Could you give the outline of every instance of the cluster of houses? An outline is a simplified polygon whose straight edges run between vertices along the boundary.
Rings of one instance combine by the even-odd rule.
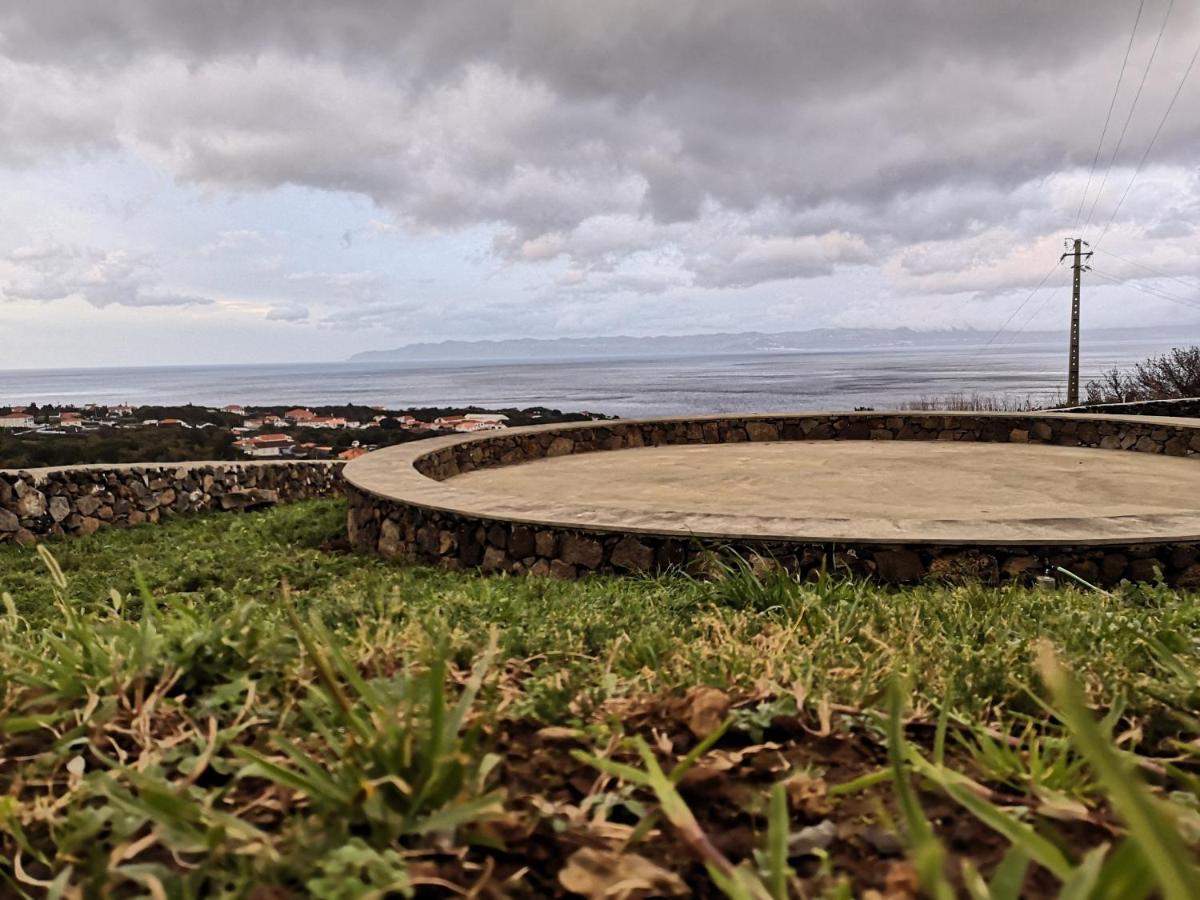
[[[385,419],[392,418],[401,428],[416,431],[444,431],[471,432],[507,428],[507,417],[501,414],[470,413],[462,416],[439,417],[430,422],[421,421],[410,415],[391,417],[381,414],[363,422],[337,417],[317,415],[304,407],[287,411],[283,416],[268,415],[245,418],[242,426],[233,428],[233,432],[242,436],[233,444],[245,455],[255,457],[303,456],[309,458],[329,458],[333,456],[333,448],[310,442],[300,443],[287,434],[282,432],[254,433],[269,428],[293,427],[343,429],[355,429],[380,425]],[[336,454],[337,458],[344,460],[354,459],[376,448],[354,441],[351,447]],[[221,411],[237,415],[245,413],[239,406],[227,406]]]
[[[253,457],[295,457],[352,459],[375,448],[354,441],[349,448],[335,454],[334,448],[314,441],[298,441],[282,429],[363,429],[382,425],[388,418],[399,428],[414,431],[449,431],[466,433],[507,428],[507,417],[501,414],[477,413],[439,417],[429,421],[422,421],[410,415],[390,417],[377,407],[379,414],[365,421],[318,414],[307,408],[293,408],[281,415],[251,415],[240,405],[227,405],[218,412],[242,417],[241,424],[228,428],[237,438],[233,445],[243,454]],[[62,435],[83,433],[105,427],[144,427],[202,429],[227,427],[214,422],[189,423],[176,418],[148,419],[138,422],[133,419],[134,409],[124,404],[106,407],[89,404],[76,410],[68,410],[46,415],[22,406],[15,406],[0,414],[0,428],[15,434]]]
[[[88,404],[77,410],[67,410],[42,416],[24,406],[13,406],[0,415],[0,430],[18,434],[60,435],[75,434],[96,430],[103,426],[127,425],[134,410],[125,404],[108,407],[100,407],[95,404]]]

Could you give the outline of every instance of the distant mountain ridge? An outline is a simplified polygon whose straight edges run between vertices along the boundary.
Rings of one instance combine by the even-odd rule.
[[[886,329],[858,329],[825,328],[812,330],[771,333],[759,332],[641,336],[620,335],[584,338],[568,337],[551,339],[527,338],[470,341],[452,340],[433,343],[416,343],[386,350],[363,351],[350,356],[350,361],[363,362],[480,361],[683,356],[709,354],[746,354],[831,349],[897,348],[907,346],[930,347],[981,344],[993,336],[991,331],[960,329],[925,331],[908,328]],[[1163,329],[1098,329],[1085,333],[1093,337],[1119,338]],[[1026,341],[1061,337],[1059,332],[1024,332]]]

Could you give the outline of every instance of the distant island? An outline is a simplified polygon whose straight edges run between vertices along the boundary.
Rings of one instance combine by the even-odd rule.
[[[581,338],[569,337],[551,339],[533,338],[470,341],[454,340],[411,344],[391,349],[363,351],[350,356],[351,362],[502,361],[525,361],[686,356],[721,354],[781,353],[826,350],[925,348],[980,345],[990,340],[993,331],[969,329],[923,330],[902,327],[893,329],[829,328],[771,333],[751,331],[734,333],[640,336],[619,335]],[[1162,328],[1086,329],[1086,337],[1114,339],[1168,335],[1176,339],[1177,333]],[[1026,341],[1066,339],[1061,331],[1024,332]]]

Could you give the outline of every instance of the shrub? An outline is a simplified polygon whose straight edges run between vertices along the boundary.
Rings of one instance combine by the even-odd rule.
[[[1093,404],[1172,399],[1200,396],[1200,347],[1193,346],[1186,348],[1174,348],[1168,353],[1136,363],[1130,370],[1111,369],[1086,385],[1086,403]]]

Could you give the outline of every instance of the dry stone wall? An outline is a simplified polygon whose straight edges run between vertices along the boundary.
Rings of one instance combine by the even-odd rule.
[[[422,474],[439,481],[477,469],[508,465],[544,457],[649,446],[756,441],[839,440],[887,440],[1013,442],[1158,453],[1176,456],[1200,455],[1200,430],[1186,425],[1148,420],[1042,415],[1016,416],[928,414],[878,415],[821,414],[768,417],[761,416],[608,423],[519,433],[453,444],[419,458],[415,465]]]
[[[0,543],[32,543],[43,537],[62,535],[85,535],[107,527],[120,527],[158,521],[174,515],[202,511],[236,511],[342,493],[341,462],[291,461],[283,462],[219,462],[97,466],[0,472]]]
[[[825,568],[897,583],[911,583],[930,576],[945,579],[979,579],[987,583],[1026,580],[1062,567],[1095,584],[1163,579],[1180,586],[1200,588],[1200,543],[1065,546],[838,543],[704,539],[639,532],[598,531],[490,519],[374,493],[349,474],[349,534],[352,545],[395,559],[431,563],[447,569],[480,568],[487,572],[528,573],[570,578],[593,572],[656,571],[675,567],[701,571],[735,555],[757,566],[778,566],[811,576]],[[475,469],[508,465],[545,457],[662,445],[753,441],[888,440],[1017,442],[1184,456],[1200,456],[1200,428],[1152,420],[1036,415],[953,415],[916,413],[899,415],[833,414],[734,417],[620,422],[530,430],[452,443],[418,457],[412,465],[426,477],[438,482]]]
[[[1183,398],[1162,400],[1133,401],[1129,402],[1087,405],[1059,410],[1063,412],[1098,413],[1120,415],[1174,417],[1185,417],[1192,418],[1200,416],[1200,397]]]

